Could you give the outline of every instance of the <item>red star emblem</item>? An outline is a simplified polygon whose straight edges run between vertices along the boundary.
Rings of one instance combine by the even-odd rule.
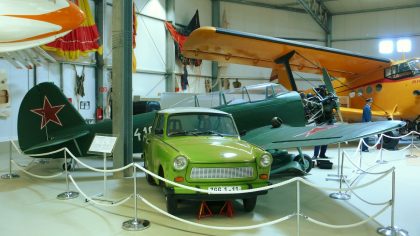
[[[32,112],[42,117],[41,125],[41,129],[43,129],[50,121],[58,125],[62,126],[62,124],[60,120],[57,115],[58,112],[66,105],[62,105],[52,106],[47,97],[45,95],[43,105],[43,107],[41,108],[29,110]]]
[[[305,137],[307,137],[314,134],[319,132],[323,130],[326,130],[336,127],[335,125],[329,125],[327,126],[315,127],[310,130],[305,132],[301,134],[296,135],[295,137],[303,135],[305,135]]]

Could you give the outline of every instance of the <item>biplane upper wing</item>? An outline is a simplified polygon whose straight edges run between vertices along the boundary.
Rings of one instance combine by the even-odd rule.
[[[266,126],[252,130],[242,137],[242,139],[266,149],[283,149],[287,148],[324,145],[333,143],[337,143],[354,140],[374,135],[399,128],[405,125],[405,123],[401,121],[379,121],[375,122],[360,123],[346,124],[338,124],[319,126],[291,127],[283,124],[280,128],[273,128],[270,126]]]
[[[192,58],[211,60],[220,62],[240,64],[263,67],[276,68],[280,59],[294,51],[293,55],[289,60],[290,65],[292,70],[310,73],[322,74],[321,68],[326,68],[330,74],[335,77],[357,77],[362,74],[369,73],[389,66],[391,62],[389,59],[369,56],[348,51],[325,47],[271,37],[219,28],[209,27],[202,27],[192,32],[183,46],[182,54],[187,57]]]

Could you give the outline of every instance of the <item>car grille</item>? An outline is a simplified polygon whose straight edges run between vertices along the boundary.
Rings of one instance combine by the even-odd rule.
[[[226,178],[234,179],[249,178],[253,177],[254,169],[253,167],[243,167],[221,168],[199,168],[195,167],[191,169],[190,178],[193,179],[228,179]]]

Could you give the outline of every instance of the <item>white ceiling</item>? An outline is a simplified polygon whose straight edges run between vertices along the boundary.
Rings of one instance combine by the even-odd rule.
[[[420,7],[420,0],[318,0],[318,2],[322,2],[326,7],[333,15],[340,14],[345,14],[361,12],[366,12],[397,9],[404,8]],[[298,0],[233,0],[236,2],[240,2],[244,4],[248,4],[253,5],[261,4],[263,6],[268,7],[272,6],[273,8],[284,7],[290,8],[303,9]],[[310,0],[305,0],[308,2]]]

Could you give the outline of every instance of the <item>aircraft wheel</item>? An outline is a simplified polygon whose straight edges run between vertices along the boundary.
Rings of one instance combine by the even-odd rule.
[[[312,160],[310,156],[306,154],[303,154],[303,158],[301,158],[299,154],[295,156],[293,160],[294,161],[298,162],[301,166],[303,170],[307,173],[309,173],[313,166],[313,164]]]
[[[243,203],[244,211],[246,212],[250,212],[254,210],[256,205],[257,199],[256,195],[255,197],[254,197],[243,199]]]
[[[72,162],[73,161],[70,161],[66,163],[63,163],[62,168],[65,172],[66,168],[67,165],[67,170],[70,171],[74,170],[74,166]]]
[[[397,139],[391,138],[385,137],[383,139],[383,145],[382,147],[388,150],[397,150],[397,146],[399,142],[399,139]],[[386,132],[385,135],[392,137],[396,137],[396,134],[394,132],[390,131],[388,132]]]
[[[168,195],[166,197],[166,205],[167,211],[168,213],[173,215],[174,214],[175,214],[177,210],[178,200],[173,197],[174,196]]]

